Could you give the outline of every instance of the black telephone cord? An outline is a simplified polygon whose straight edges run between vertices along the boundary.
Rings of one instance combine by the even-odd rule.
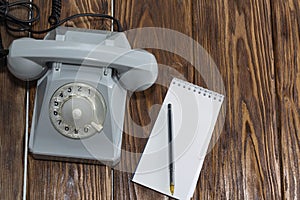
[[[54,29],[68,21],[76,18],[83,17],[91,17],[108,19],[113,20],[117,27],[117,31],[122,33],[122,27],[119,21],[115,18],[111,16],[106,14],[88,13],[83,13],[72,15],[61,20],[59,20],[60,11],[59,5],[61,8],[60,0],[52,0],[55,1],[57,7],[53,10],[56,10],[54,13],[55,20],[53,21],[54,25],[47,29],[37,31],[32,29],[32,26],[40,20],[40,9],[35,3],[23,1],[18,1],[10,3],[5,0],[0,0],[0,23],[3,23],[8,30],[14,32],[29,32],[35,34],[41,34],[46,33]],[[31,18],[25,20],[17,17],[10,12],[17,9],[23,9],[31,14]],[[2,38],[0,33],[0,59],[5,59],[8,53],[8,50],[3,48]],[[56,11],[59,11],[59,15]]]
[[[61,0],[52,0],[52,9],[51,14],[48,19],[48,22],[51,24],[49,25],[54,25],[58,24],[60,19],[61,13]]]

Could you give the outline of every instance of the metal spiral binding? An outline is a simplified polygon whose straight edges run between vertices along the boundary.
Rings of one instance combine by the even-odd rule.
[[[172,82],[173,84],[177,84],[178,87],[181,87],[185,89],[190,90],[190,91],[198,94],[199,95],[203,95],[203,96],[211,99],[215,101],[216,100],[220,101],[221,102],[224,98],[224,96],[218,93],[201,87],[185,81],[175,78],[174,78]]]

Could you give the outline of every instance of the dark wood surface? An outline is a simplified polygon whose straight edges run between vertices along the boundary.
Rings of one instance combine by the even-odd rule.
[[[271,10],[269,2],[257,0],[249,1],[234,1],[230,0],[220,1],[206,1],[198,0],[194,5],[194,37],[210,54],[217,64],[224,80],[227,100],[227,114],[224,129],[219,141],[213,150],[206,158],[198,184],[194,199],[282,199],[281,189],[280,168],[278,133],[276,126],[276,114],[271,111],[275,111],[275,89],[272,32]]]
[[[8,69],[2,66],[0,69],[0,90],[1,94],[0,99],[0,131],[1,135],[0,140],[0,194],[9,199],[20,199],[22,196],[23,168],[23,149],[24,145],[25,123],[25,98],[26,84],[16,79],[8,73]],[[4,41],[4,45],[7,46],[13,39],[13,37],[9,36],[4,29],[1,29],[1,33]]]
[[[299,34],[300,30],[300,5],[299,1],[292,1],[284,2],[277,0],[272,1],[273,18],[272,23],[273,27],[274,49],[275,76],[276,86],[276,107],[278,134],[280,154],[278,155],[281,167],[280,171],[281,187],[281,194],[284,199],[299,199],[300,197],[300,144],[300,137],[299,133],[300,127],[300,38]]]
[[[220,138],[205,160],[193,199],[299,199],[300,193],[300,143],[298,130],[300,129],[300,99],[299,95],[300,89],[300,42],[300,3],[296,0],[285,1],[275,0],[262,1],[258,0],[247,0],[243,1],[225,0],[210,1],[206,0],[165,1],[151,0],[114,0],[114,14],[120,20],[125,30],[142,27],[161,27],[176,30],[194,39],[204,47],[216,63],[224,81],[226,93],[226,120]],[[144,92],[130,93],[127,101],[122,148],[123,152],[121,161],[117,168],[130,171],[113,170],[105,166],[36,160],[29,156],[27,199],[168,199],[168,197],[130,182],[132,173],[148,139],[135,137],[141,134],[146,138],[149,134],[159,110],[157,104],[161,104],[167,91],[167,86],[173,76],[178,76],[178,72],[187,80],[201,86],[207,86],[200,73],[185,59],[172,53],[155,49],[147,49],[154,54],[160,64],[157,84]],[[1,132],[0,147],[0,192],[5,199],[20,199],[22,194],[23,157],[25,122],[25,83],[19,81],[9,74],[7,68],[0,68],[0,86],[2,94],[0,98],[0,128]],[[111,1],[105,1],[64,0],[62,16],[80,12],[93,12],[110,13]],[[46,28],[50,11],[51,0],[42,1],[34,0],[42,9],[42,18],[40,24],[34,25],[36,29]],[[66,24],[72,26],[90,28],[109,28],[109,22],[99,23],[85,19],[81,19]],[[4,46],[8,46],[13,38],[2,29],[1,32],[4,39]],[[193,49],[185,49],[192,60],[196,60],[198,55]],[[34,90],[32,82],[30,107],[32,113]],[[208,74],[214,84],[220,84],[214,77],[214,73]],[[174,48],[180,48],[183,44],[178,40]],[[136,152],[133,157],[125,152]]]
[[[23,152],[24,146],[25,124],[25,105],[26,83],[19,80],[9,73],[7,67],[1,65],[0,68],[0,140],[0,190],[1,198],[8,199],[21,199],[23,190]],[[3,46],[7,47],[15,37],[24,36],[27,34],[17,34],[11,35],[1,26],[1,33],[3,42]],[[27,12],[13,12],[17,17],[24,18],[28,18]]]

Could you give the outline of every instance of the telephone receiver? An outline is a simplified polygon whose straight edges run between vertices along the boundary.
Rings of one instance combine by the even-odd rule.
[[[11,73],[21,80],[28,81],[35,80],[39,78],[45,73],[48,68],[48,64],[53,62],[75,64],[94,67],[111,68],[116,70],[119,76],[119,81],[125,89],[133,91],[139,91],[144,90],[151,86],[156,80],[158,71],[156,59],[151,53],[143,50],[132,50],[128,41],[124,33],[113,33],[111,36],[105,35],[105,38],[95,34],[84,32],[70,32],[70,27],[69,30],[64,37],[51,40],[51,34],[46,36],[45,40],[37,40],[30,38],[23,38],[14,40],[9,49],[8,62],[8,67]],[[61,33],[64,29],[60,28]]]
[[[63,160],[79,162],[98,163],[114,166],[120,161],[127,90],[134,91],[139,91],[147,89],[156,81],[158,70],[156,59],[152,54],[144,50],[132,49],[124,33],[118,32],[101,31],[74,28],[60,27],[48,33],[42,41],[30,38],[23,38],[12,41],[7,59],[10,72],[18,78],[25,81],[38,80],[37,84],[29,144],[29,149],[35,158],[40,159]]]

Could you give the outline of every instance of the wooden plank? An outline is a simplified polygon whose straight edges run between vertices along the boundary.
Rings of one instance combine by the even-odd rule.
[[[186,60],[177,55],[170,52],[153,49],[147,49],[155,55],[158,63],[160,63],[158,77],[156,84],[149,89],[143,92],[131,93],[129,92],[125,119],[121,161],[114,171],[114,199],[165,199],[168,197],[131,182],[131,178],[144,148],[151,130],[159,111],[159,108],[162,103],[169,84],[172,78],[180,76],[190,81],[193,80],[194,71],[192,67],[189,63],[193,59],[192,48],[186,48],[186,52],[190,55],[190,60]],[[132,38],[131,44],[135,46],[138,40],[142,40],[146,43],[157,43],[157,40],[149,41],[141,36],[133,34],[133,30],[129,29],[148,27],[160,27],[172,29],[183,33],[188,36],[192,36],[192,21],[191,17],[192,7],[192,1],[175,1],[137,0],[115,0],[115,17],[119,19],[125,30],[129,30],[131,36],[138,36]],[[177,49],[183,47],[182,41],[173,41],[174,45],[170,51],[176,52]]]
[[[275,0],[272,1],[273,19],[273,34],[275,65],[276,90],[277,98],[277,110],[281,113],[278,117],[278,125],[281,150],[280,155],[280,160],[282,167],[281,172],[282,186],[281,191],[283,199],[300,199],[300,141],[299,137],[300,121],[299,113],[300,103],[300,51],[300,38],[299,34],[300,30],[300,6],[299,1],[294,0],[288,1],[281,1]]]
[[[112,194],[111,171],[109,167],[97,165],[81,164],[62,162],[47,161],[35,160],[30,154],[29,158],[28,181],[28,189],[27,193],[28,199],[111,199]],[[62,10],[61,19],[70,15],[84,12],[103,13],[110,13],[110,1],[102,0],[101,1],[97,0],[86,1],[82,0],[69,0],[65,1],[62,1]],[[110,29],[110,24],[106,22],[104,23],[100,20],[95,20],[84,18],[80,18],[67,23],[68,26],[74,26],[82,28]],[[51,12],[51,0],[40,1],[34,0],[41,9],[41,13],[43,13],[40,23],[35,25],[35,29],[40,30],[49,27],[48,22],[48,17]],[[31,92],[31,101],[30,105],[32,114],[35,89],[33,85]],[[39,38],[43,37],[43,35],[34,35],[34,37]]]
[[[280,175],[280,152],[276,122],[275,90],[272,35],[270,1],[249,0],[245,1],[221,0],[214,1],[198,0],[193,3],[193,36],[210,54],[218,66],[224,80],[226,91],[226,104],[227,112],[224,130],[218,142],[212,151],[206,158],[198,184],[194,199],[280,199],[284,196],[280,192],[282,188]]]
[[[22,192],[23,164],[23,150],[24,144],[25,122],[25,83],[20,81],[8,72],[7,66],[3,67],[0,67],[0,90],[2,95],[0,97],[0,128],[1,132],[0,143],[0,192],[4,199],[21,199]],[[4,42],[4,46],[7,47],[13,39],[13,37],[7,35],[5,30],[1,28],[1,32]]]
[[[22,199],[23,169],[23,159],[25,124],[25,98],[26,84],[15,77],[9,72],[7,66],[0,66],[0,90],[1,94],[0,99],[0,135],[1,133],[0,142],[0,193],[2,199]],[[4,48],[8,48],[12,40],[20,36],[24,36],[24,33],[18,34],[20,33],[9,34],[4,27],[1,27],[1,32]],[[28,19],[28,13],[19,10],[15,10],[12,14],[20,18]]]

